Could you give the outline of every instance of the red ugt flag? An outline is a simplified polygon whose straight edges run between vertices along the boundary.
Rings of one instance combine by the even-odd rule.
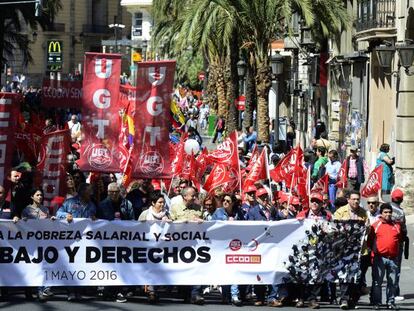
[[[311,191],[311,193],[320,193],[327,194],[328,192],[329,179],[329,175],[327,174],[326,174],[320,178],[314,185]]]
[[[169,146],[169,129],[170,123],[169,119],[170,111],[171,94],[173,89],[174,74],[175,68],[175,61],[163,61],[161,62],[144,62],[139,64],[137,76],[136,105],[137,112],[134,118],[134,123],[136,126],[136,134],[134,138],[134,151],[132,157],[132,163],[134,163],[133,174],[134,178],[151,178],[160,179],[171,178],[172,174]]]
[[[361,191],[361,195],[364,197],[368,197],[371,195],[376,195],[378,192],[382,187],[382,182],[383,166],[379,165],[372,171],[369,177],[367,182],[364,187]]]
[[[347,186],[347,178],[346,174],[347,170],[347,160],[345,159],[342,163],[342,164],[337,177],[337,182],[336,184],[337,188],[346,188]]]
[[[266,157],[267,156],[266,152],[266,148],[263,148],[263,149],[260,155],[253,164],[251,169],[248,175],[247,176],[242,189],[246,189],[257,181],[262,180],[267,178]]]
[[[14,135],[16,131],[17,125],[17,120],[16,116],[18,112],[19,102],[21,99],[21,94],[15,93],[0,93],[0,185],[4,185],[5,177],[7,173],[11,168],[14,149],[13,143],[15,139]]]
[[[218,145],[216,150],[212,151],[208,156],[208,161],[213,163],[226,165],[227,171],[232,180],[226,185],[227,191],[233,191],[239,187],[240,176],[239,169],[239,159],[237,145],[237,131],[233,131],[221,144]]]
[[[62,131],[57,131],[44,135],[41,139],[41,148],[39,156],[40,160],[37,167],[41,175],[41,185],[44,192],[44,204],[47,208],[55,196],[65,196],[66,192],[66,157],[69,152],[70,138],[69,130],[60,130]]]
[[[214,189],[220,186],[225,186],[226,184],[231,182],[231,178],[229,172],[228,173],[228,168],[225,164],[217,163],[216,163],[212,170],[203,187],[208,193],[212,192]]]
[[[85,58],[83,86],[82,109],[82,132],[84,136],[81,147],[81,157],[78,161],[81,170],[85,171],[104,172],[120,172],[120,167],[119,163],[120,161],[119,137],[120,122],[119,113],[120,108],[119,103],[119,93],[121,65],[121,54],[114,54],[86,53]],[[127,159],[127,153],[122,156]]]

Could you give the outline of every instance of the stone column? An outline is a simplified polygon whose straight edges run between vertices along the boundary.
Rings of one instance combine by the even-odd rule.
[[[410,213],[414,213],[414,106],[413,102],[414,94],[414,76],[407,75],[404,68],[399,68],[399,75],[396,85],[397,106],[396,125],[396,148],[395,179],[397,187],[401,187],[404,191],[404,201],[403,206],[406,212]],[[413,15],[412,6],[408,10],[403,4],[408,4],[413,5],[412,1],[401,1],[400,5],[397,4],[397,41],[402,42],[410,37],[411,31],[407,32],[407,25],[412,24]],[[396,52],[394,64],[398,64],[398,54]]]

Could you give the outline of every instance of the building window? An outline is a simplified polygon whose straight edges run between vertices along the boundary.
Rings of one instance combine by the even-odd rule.
[[[136,36],[142,36],[142,31],[143,17],[143,13],[141,12],[136,12],[134,15],[134,28],[133,35]]]

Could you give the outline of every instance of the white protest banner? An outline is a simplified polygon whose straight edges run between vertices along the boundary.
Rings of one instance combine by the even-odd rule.
[[[145,285],[276,284],[288,279],[305,283],[324,280],[352,279],[358,271],[358,256],[364,231],[364,224],[331,222],[310,220],[300,221],[294,219],[274,222],[257,221],[186,223],[137,222],[131,221],[92,221],[87,218],[69,223],[65,221],[37,220],[20,221],[16,224],[5,220],[0,221],[0,286],[52,286]]]
[[[280,222],[208,222],[201,224],[133,222],[129,221],[92,221],[86,220],[77,220],[69,224],[64,221],[38,220],[20,221],[16,224],[9,221],[0,221],[0,286],[38,286],[42,285],[55,286],[78,285],[122,285],[145,284],[149,285],[270,284],[275,283],[288,273],[282,263],[287,260],[291,246],[291,240],[298,240],[306,236],[300,222],[295,220]]]

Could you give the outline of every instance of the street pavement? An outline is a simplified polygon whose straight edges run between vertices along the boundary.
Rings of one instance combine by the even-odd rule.
[[[170,293],[164,293],[159,304],[153,305],[148,304],[145,297],[141,295],[129,298],[128,303],[118,303],[111,301],[105,301],[101,298],[93,296],[93,291],[90,292],[90,296],[86,296],[82,302],[67,302],[64,288],[54,289],[58,293],[46,303],[40,303],[36,301],[26,301],[22,290],[16,290],[11,293],[9,301],[4,302],[0,302],[0,309],[13,311],[62,310],[87,311],[92,310],[102,310],[106,311],[115,310],[162,310],[175,311],[198,310],[233,310],[238,307],[221,304],[221,300],[219,292],[215,291],[206,296],[206,303],[203,307],[190,304],[184,304],[182,300],[173,298],[169,298]],[[400,286],[402,294],[406,300],[396,303],[400,306],[400,310],[414,310],[414,215],[407,216],[407,223],[410,240],[410,256],[409,260],[403,260]],[[361,310],[371,310],[372,308],[368,304],[368,296],[363,296],[360,304],[357,308]],[[253,310],[269,310],[274,308],[268,307],[255,307],[250,303],[241,307],[244,311]],[[321,310],[339,310],[339,306],[332,306],[321,304]],[[284,310],[297,310],[293,307],[283,307]],[[385,288],[383,289],[383,300],[385,296]],[[370,269],[366,275],[370,276]],[[368,283],[371,284],[370,277]]]

